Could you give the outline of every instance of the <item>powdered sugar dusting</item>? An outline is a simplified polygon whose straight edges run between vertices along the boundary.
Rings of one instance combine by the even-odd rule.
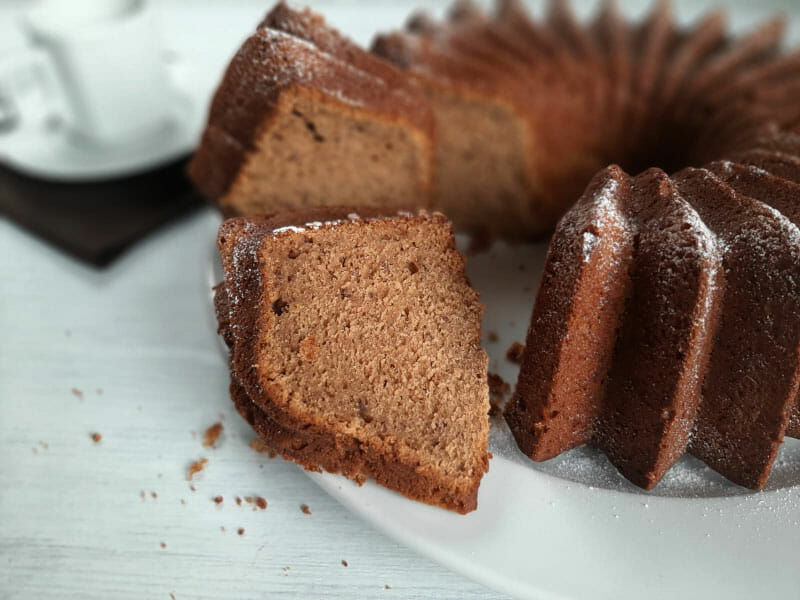
[[[273,229],[272,232],[274,234],[278,234],[286,232],[290,232],[297,233],[305,231],[307,227],[301,226],[287,225],[289,226],[284,226]]]
[[[490,442],[490,450],[495,457],[502,457],[530,469],[595,488],[606,489],[643,496],[660,496],[690,498],[741,496],[745,499],[759,495],[752,491],[732,483],[697,459],[688,455],[680,459],[665,475],[657,486],[651,491],[645,491],[631,483],[621,475],[600,450],[586,446],[568,451],[548,461],[536,462],[530,460],[520,452],[507,426],[503,422],[502,426],[492,426]],[[764,492],[786,491],[800,484],[800,440],[788,439],[783,445]],[[800,504],[800,498],[794,493],[790,504],[796,510]]]
[[[262,82],[271,87],[281,87],[296,83],[309,85],[314,84],[327,95],[352,106],[365,106],[364,99],[356,97],[346,91],[353,89],[353,81],[362,89],[386,88],[386,94],[392,94],[385,81],[361,70],[349,63],[319,49],[312,43],[278,30],[263,28],[253,34],[273,48],[272,52],[256,61],[262,73]],[[349,80],[345,81],[339,73],[334,77],[327,77],[332,68],[346,73]],[[335,87],[322,82],[338,80],[342,84]],[[288,44],[293,51],[290,59],[285,59],[282,54],[288,54]],[[302,54],[296,51],[302,49]]]
[[[584,262],[588,262],[599,241],[599,237],[591,231],[583,231],[582,237],[583,243],[582,242],[583,258]]]
[[[363,219],[358,213],[352,212],[347,214],[345,218],[327,220],[323,221],[318,220],[306,222],[301,225],[289,225],[278,227],[272,230],[272,234],[279,234],[288,232],[297,233],[329,227],[333,227],[342,223],[359,221]],[[409,211],[397,211],[397,216],[408,217],[414,216]],[[380,217],[372,217],[365,220],[369,221],[392,218],[391,215]]]

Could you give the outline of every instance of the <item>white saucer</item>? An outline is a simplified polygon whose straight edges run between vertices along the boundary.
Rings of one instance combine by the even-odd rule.
[[[174,103],[171,117],[152,134],[130,143],[117,146],[100,146],[81,139],[62,125],[44,122],[34,123],[23,122],[14,130],[0,136],[0,163],[26,175],[40,179],[67,182],[98,181],[137,174],[169,162],[190,152],[195,148],[205,120],[205,102],[197,101],[190,81],[191,75],[185,66],[179,63],[170,66],[174,91]]]

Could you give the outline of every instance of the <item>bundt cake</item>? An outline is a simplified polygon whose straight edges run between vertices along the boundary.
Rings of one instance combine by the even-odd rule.
[[[699,458],[737,484],[757,489],[764,486],[784,435],[800,436],[800,52],[784,52],[784,22],[776,18],[737,38],[728,34],[723,13],[711,12],[689,28],[673,19],[668,2],[657,2],[640,23],[629,23],[610,0],[601,5],[589,24],[577,20],[564,0],[552,0],[543,19],[533,19],[518,0],[499,0],[492,15],[460,1],[443,21],[415,14],[404,29],[377,36],[368,53],[334,31],[310,11],[296,12],[279,3],[235,56],[213,101],[206,131],[190,170],[198,187],[228,215],[348,204],[357,211],[433,208],[448,215],[459,230],[530,239],[555,229],[532,315],[518,382],[503,414],[521,450],[535,460],[545,460],[584,443],[599,447],[629,480],[649,490],[684,452]],[[287,420],[272,395],[265,407],[237,363],[232,395],[243,413],[275,448],[305,464],[375,477],[376,463],[326,430],[307,430],[305,420]],[[255,240],[279,238],[260,230],[259,220],[233,221],[223,238]],[[226,287],[245,285],[226,270]]]
[[[456,249],[450,222],[440,215],[379,217],[374,213],[332,208],[228,219],[221,227],[218,240],[225,278],[216,291],[216,304],[221,334],[230,348],[231,394],[236,406],[272,450],[310,469],[323,468],[362,481],[367,477],[418,500],[465,513],[476,508],[478,484],[488,467],[488,410],[487,357],[480,345],[482,307],[464,275],[464,258]]]

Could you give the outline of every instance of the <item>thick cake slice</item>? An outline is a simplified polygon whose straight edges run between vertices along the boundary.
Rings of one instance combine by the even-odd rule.
[[[725,292],[711,356],[703,385],[703,395],[690,447],[692,453],[729,479],[746,487],[760,489],[765,483],[784,435],[800,381],[800,358],[797,352],[800,341],[800,296],[795,275],[800,259],[800,232],[788,219],[769,206],[736,192],[708,170],[689,168],[675,175],[674,180],[682,195],[690,201],[706,224],[720,239],[724,252]]]
[[[413,498],[465,513],[475,508],[479,481],[488,467],[488,411],[487,358],[480,346],[481,304],[465,278],[463,257],[456,251],[449,222],[439,215],[382,217],[339,208],[226,221],[220,231],[219,244],[224,267],[227,302],[219,301],[221,326],[228,327],[232,349],[233,392],[240,409],[276,450],[308,467],[338,471],[357,479],[370,477]],[[296,447],[285,443],[295,432]],[[243,393],[255,408],[245,404]]]
[[[595,423],[600,411],[605,381],[628,286],[628,273],[634,246],[634,231],[625,214],[631,193],[631,178],[617,167],[609,167],[595,177],[580,200],[561,220],[552,239],[529,329],[515,392],[505,410],[505,417],[522,451],[535,460],[547,460],[566,450],[589,442],[593,436]]]
[[[189,168],[190,175],[202,193],[218,202],[224,214],[231,215],[273,211],[284,208],[346,204],[353,206],[377,206],[391,210],[429,205],[432,176],[433,140],[433,116],[423,94],[397,70],[355,46],[308,13],[294,13],[280,4],[264,21],[263,25],[245,42],[231,62],[213,100],[202,141]]]
[[[636,242],[630,276],[630,288],[616,342],[593,441],[627,479],[646,489],[654,487],[670,467],[685,453],[700,399],[700,388],[707,365],[721,298],[722,255],[715,238],[692,207],[676,190],[665,173],[658,169],[650,169],[634,179],[628,214],[636,229]]]

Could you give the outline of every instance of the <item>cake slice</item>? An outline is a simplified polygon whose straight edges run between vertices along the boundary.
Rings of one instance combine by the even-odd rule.
[[[628,273],[633,253],[635,232],[626,215],[631,194],[631,178],[617,167],[610,167],[597,174],[579,201],[560,221],[551,242],[528,332],[516,389],[504,412],[507,421],[520,449],[534,460],[547,460],[566,450],[591,442],[601,407],[605,382],[628,287]]]
[[[706,224],[719,238],[724,252],[725,292],[711,356],[703,384],[703,395],[690,446],[690,452],[735,483],[759,490],[766,481],[785,433],[800,381],[800,291],[797,287],[795,272],[800,261],[800,232],[789,220],[774,209],[752,198],[738,193],[708,170],[688,168],[675,175],[674,180],[682,195],[690,201]]]
[[[309,468],[325,468],[362,481],[366,476],[415,499],[465,513],[476,508],[478,483],[488,467],[488,411],[487,358],[480,345],[481,304],[465,278],[463,257],[456,251],[450,223],[440,215],[381,217],[367,211],[357,214],[351,209],[320,209],[278,215],[227,220],[220,229],[219,243],[225,277],[222,288],[228,299],[217,302],[222,332],[232,344],[232,392],[239,408],[275,450]]]
[[[279,4],[234,56],[213,99],[206,129],[188,171],[201,193],[217,202],[225,215],[249,214],[292,208],[333,205],[376,206],[391,210],[429,206],[432,181],[433,139],[433,116],[423,94],[399,71],[351,43],[308,12],[296,13]]]

